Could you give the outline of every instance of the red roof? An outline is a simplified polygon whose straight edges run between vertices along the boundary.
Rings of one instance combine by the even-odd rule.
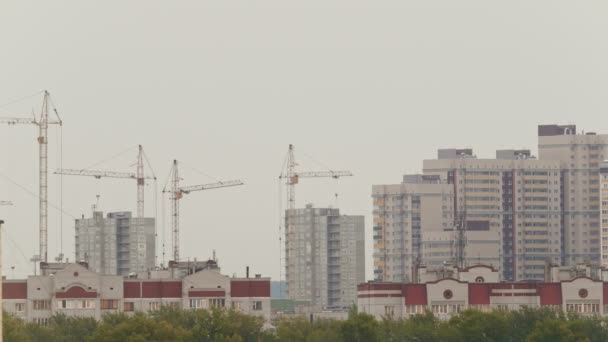
[[[2,299],[27,299],[27,282],[3,282],[2,287]]]
[[[427,305],[427,291],[426,284],[404,284],[402,291],[405,297],[405,305]]]
[[[231,280],[231,297],[270,297],[270,280],[258,280],[253,279],[249,280]]]
[[[562,305],[562,292],[560,283],[545,283],[543,284],[538,284],[538,289],[540,293],[540,305]]]
[[[182,281],[152,281],[150,282],[144,281],[141,283],[142,291],[142,298],[182,298]]]
[[[491,288],[490,284],[480,283],[468,283],[468,289],[469,305],[490,305],[490,296]]]
[[[123,284],[123,288],[124,298],[141,298],[141,291],[140,293],[141,286],[141,282],[139,281],[125,281]]]
[[[78,286],[71,286],[67,291],[61,292],[56,292],[55,295],[56,298],[96,298],[97,296],[97,292],[95,291],[88,291],[82,287]]]

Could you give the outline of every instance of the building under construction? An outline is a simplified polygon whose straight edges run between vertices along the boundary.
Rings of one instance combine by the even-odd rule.
[[[315,208],[310,203],[303,209],[295,209],[285,215],[292,220],[290,227],[294,227],[286,234],[286,249],[287,281],[288,297],[293,300],[300,301],[324,308],[329,307],[346,307],[355,303],[357,294],[356,289],[357,284],[363,282],[365,278],[364,243],[364,216],[340,215],[339,209],[331,208]]]
[[[76,259],[87,263],[91,271],[107,275],[116,275],[127,276],[132,273],[143,272],[154,269],[155,265],[156,246],[155,241],[155,218],[135,218],[131,216],[131,212],[122,212],[108,213],[107,217],[103,218],[103,212],[95,211],[92,218],[86,219],[77,219],[75,226],[75,247]]]

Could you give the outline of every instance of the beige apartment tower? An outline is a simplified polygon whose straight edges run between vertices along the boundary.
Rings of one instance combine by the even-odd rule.
[[[599,165],[608,155],[608,135],[598,135],[591,132],[578,134],[575,125],[540,125],[538,129],[538,141],[539,159],[543,161],[554,160],[559,161],[561,168],[562,187],[561,191],[563,208],[562,212],[563,226],[563,260],[565,265],[573,265],[578,263],[587,262],[598,264],[600,260],[601,234],[600,207],[600,186]]]
[[[341,215],[338,208],[315,208],[310,204],[304,208],[286,212],[286,220],[293,220],[293,225],[285,225],[294,229],[287,231],[285,238],[287,294],[288,298],[322,308],[348,307],[356,302],[357,294],[357,284],[365,282],[364,237],[364,216]]]
[[[452,186],[455,195],[454,206],[455,222],[464,225],[465,231],[493,233],[487,236],[491,241],[495,237],[501,242],[491,258],[499,262],[489,263],[499,267],[502,281],[544,280],[544,269],[547,262],[561,263],[561,207],[560,190],[561,186],[560,163],[556,161],[534,159],[528,150],[501,150],[496,152],[496,159],[476,159],[471,149],[447,149],[438,151],[438,159],[424,161],[424,174],[438,176]],[[474,259],[474,255],[469,255],[469,259]]]
[[[377,185],[372,185],[373,211],[373,239],[374,279],[379,281],[414,282],[415,266],[423,263],[421,245],[423,231],[443,232],[453,230],[453,187],[436,177],[419,175],[405,175],[403,184]]]

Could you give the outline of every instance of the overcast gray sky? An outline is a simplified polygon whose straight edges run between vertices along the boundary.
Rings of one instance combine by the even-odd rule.
[[[47,88],[63,118],[63,167],[81,168],[142,143],[163,186],[173,157],[191,166],[182,168],[183,185],[214,182],[194,168],[219,179],[242,178],[246,186],[188,194],[182,202],[182,257],[207,258],[215,248],[225,274],[242,273],[248,264],[254,272],[279,278],[279,200],[277,179],[289,142],[294,144],[303,169],[321,169],[308,155],[334,169],[351,169],[356,176],[337,181],[324,179],[302,181],[297,190],[297,204],[335,205],[334,193],[338,193],[341,212],[366,215],[367,273],[371,278],[371,184],[398,183],[403,173],[420,171],[423,158],[433,158],[438,147],[472,147],[480,157],[492,157],[496,148],[536,148],[536,125],[540,123],[577,123],[580,129],[608,133],[608,38],[608,3],[604,1],[525,0],[497,1],[477,0],[393,1],[325,0],[289,1],[3,1],[0,7],[0,105]],[[9,234],[3,238],[4,274],[23,277],[33,269],[27,260],[38,251],[37,198],[20,187],[37,192],[37,135],[35,126],[0,126],[0,200],[13,200],[15,207],[0,207]],[[136,210],[134,181],[96,181],[88,178],[64,177],[64,253],[74,260],[73,217],[89,215],[97,193],[101,195],[100,210]],[[49,257],[59,254],[59,212],[50,208]],[[0,116],[28,113],[41,100],[39,96],[0,109]],[[136,150],[100,166],[106,169],[131,170]],[[50,170],[57,168],[58,130],[50,130]],[[50,176],[49,200],[59,204],[58,177]],[[154,215],[153,183],[147,187],[147,215]],[[158,212],[162,220],[162,202],[158,196]]]

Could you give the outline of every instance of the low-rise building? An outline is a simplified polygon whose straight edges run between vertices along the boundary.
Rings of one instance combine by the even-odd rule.
[[[377,317],[406,318],[412,315],[431,312],[440,318],[447,318],[466,309],[476,309],[484,311],[499,310],[517,310],[525,307],[534,308],[547,308],[586,315],[601,315],[608,314],[608,282],[590,278],[586,272],[584,276],[576,272],[569,280],[562,271],[562,281],[538,282],[498,282],[498,273],[496,269],[481,264],[463,269],[447,266],[442,269],[433,269],[419,268],[419,276],[425,283],[414,284],[408,283],[371,282],[358,285],[358,307],[361,311]],[[559,270],[550,273],[560,274]],[[582,268],[583,272],[591,270]]]
[[[232,308],[247,314],[263,316],[265,320],[270,320],[270,279],[259,276],[252,278],[239,278],[222,275],[218,269],[207,268],[180,278],[176,278],[159,273],[143,278],[124,278],[120,276],[103,275],[89,270],[82,264],[67,264],[64,268],[49,275],[31,276],[24,280],[4,280],[2,290],[3,310],[29,321],[45,324],[53,314],[62,313],[69,316],[101,318],[104,313],[123,312],[127,313],[155,311],[166,305],[186,309],[208,309],[213,307]]]

